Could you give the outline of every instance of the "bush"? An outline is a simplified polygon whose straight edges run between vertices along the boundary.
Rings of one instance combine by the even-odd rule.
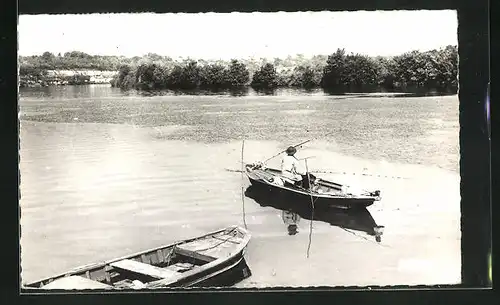
[[[278,75],[275,68],[273,64],[269,63],[265,63],[259,70],[255,72],[252,79],[251,86],[258,89],[270,89],[275,88],[279,86],[279,80]]]
[[[250,80],[250,74],[245,64],[233,59],[230,63],[226,76],[226,80],[225,81],[226,87],[239,87],[244,86],[248,84]]]
[[[210,64],[200,68],[200,87],[210,89],[219,89],[225,86],[228,78],[228,72],[226,68],[220,64],[216,63],[214,64]]]

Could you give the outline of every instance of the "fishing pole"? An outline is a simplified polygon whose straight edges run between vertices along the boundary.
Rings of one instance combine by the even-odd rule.
[[[293,146],[292,147],[296,148],[305,144],[316,139],[320,138],[321,137],[316,137],[302,142]],[[270,160],[280,155],[281,153],[285,152],[288,148],[283,150],[269,158],[264,161],[263,163],[265,163]],[[324,137],[333,133],[335,132],[331,132],[321,136],[322,137]]]
[[[307,159],[305,159],[306,172],[308,181],[306,182],[310,185],[308,185],[311,202],[311,217],[309,230],[308,243],[306,257],[309,258],[310,250],[312,239],[312,234],[314,215],[314,201],[312,193],[312,183],[310,177],[309,171],[308,170]]]
[[[247,229],[246,217],[245,210],[245,199],[243,182],[244,176],[244,149],[245,143],[244,138],[242,142],[241,155],[241,193],[242,205],[243,221],[245,229]]]
[[[300,161],[310,159],[315,158],[315,156],[307,156],[309,157],[299,158],[296,160]]]

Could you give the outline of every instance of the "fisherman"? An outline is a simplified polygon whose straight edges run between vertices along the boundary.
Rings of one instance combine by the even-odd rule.
[[[293,181],[295,185],[300,185],[302,181],[302,177],[301,173],[302,173],[299,169],[300,165],[298,159],[294,156],[297,150],[294,146],[289,146],[285,152],[286,154],[282,157],[281,167],[282,175],[286,178]]]
[[[286,178],[292,181],[294,185],[302,187],[308,189],[310,185],[308,176],[310,177],[312,182],[317,178],[311,174],[308,175],[305,171],[302,171],[300,167],[299,160],[295,156],[297,149],[293,146],[287,147],[286,154],[283,158],[281,163],[281,167],[282,175]]]

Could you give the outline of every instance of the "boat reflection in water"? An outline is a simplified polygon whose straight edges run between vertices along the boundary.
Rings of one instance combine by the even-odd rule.
[[[384,227],[378,225],[370,213],[365,207],[361,207],[354,209],[338,209],[330,207],[326,207],[316,206],[314,210],[314,216],[311,212],[311,202],[292,200],[288,197],[286,200],[284,196],[275,195],[271,192],[267,192],[252,185],[245,190],[245,196],[255,201],[260,205],[264,207],[271,207],[282,210],[282,217],[290,235],[294,235],[298,233],[298,224],[301,218],[308,220],[313,216],[315,221],[321,221],[339,227],[346,229],[363,232],[371,236],[374,236],[376,241],[380,243]]]
[[[288,234],[290,235],[294,235],[298,233],[298,224],[300,221],[300,216],[296,213],[290,210],[282,210],[282,218],[284,222],[287,226]]]

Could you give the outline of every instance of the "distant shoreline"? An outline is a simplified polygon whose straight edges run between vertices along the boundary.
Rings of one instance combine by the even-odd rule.
[[[21,88],[26,87],[32,88],[54,86],[78,85],[97,84],[111,84],[111,81],[118,71],[109,71],[87,70],[45,70],[42,75],[35,75],[29,74],[20,76],[19,85]]]
[[[270,59],[260,58],[222,60],[215,61],[187,59],[177,60],[156,54],[148,54],[142,57],[95,56],[76,51],[55,55],[47,51],[42,56],[30,56],[20,57],[20,87],[35,87],[51,85],[106,83],[125,90],[132,89],[143,91],[175,90],[190,91],[203,90],[216,92],[221,90],[240,91],[250,87],[265,94],[279,88],[322,89],[326,92],[338,94],[347,93],[394,92],[407,93],[423,93],[436,92],[444,95],[457,93],[458,85],[458,50],[456,46],[447,46],[441,49],[424,52],[414,51],[391,57],[371,57],[347,52],[340,48],[329,55],[319,55],[307,58],[301,55]],[[101,71],[106,77],[94,78],[81,71]],[[71,75],[57,72],[65,70],[79,71]]]

